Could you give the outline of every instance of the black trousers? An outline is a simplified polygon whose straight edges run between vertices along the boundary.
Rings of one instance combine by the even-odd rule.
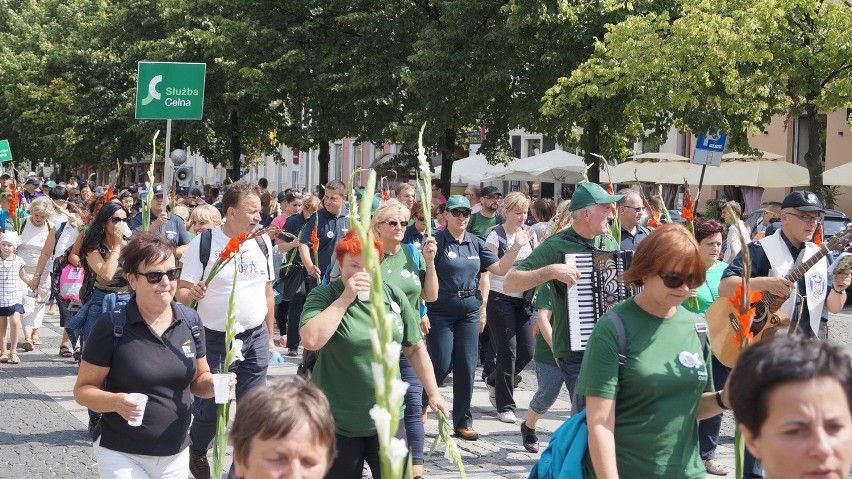
[[[336,434],[336,441],[337,453],[328,472],[325,476],[326,479],[361,479],[362,468],[365,462],[370,468],[373,479],[381,479],[379,452],[379,440],[377,435],[365,437],[349,437]],[[401,426],[396,432],[395,437],[405,439],[404,431]],[[406,477],[407,468],[406,464],[403,477]],[[408,463],[407,457],[404,464]]]
[[[486,307],[487,321],[496,349],[496,364],[494,372],[485,381],[496,388],[496,400],[498,412],[514,411],[516,405],[513,397],[514,377],[521,372],[532,359],[534,352],[533,322],[530,316],[526,313],[523,303],[523,298],[517,298],[491,291]]]

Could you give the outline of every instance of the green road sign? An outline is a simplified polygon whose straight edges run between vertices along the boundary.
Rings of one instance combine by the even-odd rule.
[[[138,72],[136,102],[136,119],[165,119],[202,120],[206,67],[205,63],[139,62],[138,67]]]
[[[8,140],[0,140],[0,163],[12,160],[12,155],[10,147]]]

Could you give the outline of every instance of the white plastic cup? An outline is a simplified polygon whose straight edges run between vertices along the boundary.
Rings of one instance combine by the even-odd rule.
[[[229,373],[213,373],[214,399],[216,404],[226,404],[229,402],[230,388],[230,383],[231,377]]]
[[[143,419],[144,413],[148,400],[148,396],[144,394],[138,393],[131,393],[127,395],[127,398],[137,406],[138,411],[138,415],[133,419],[128,421],[128,425],[135,427],[141,426]]]
[[[361,301],[365,301],[363,302],[369,301],[370,297],[370,291],[368,290],[366,291],[359,291],[357,294],[357,298]]]

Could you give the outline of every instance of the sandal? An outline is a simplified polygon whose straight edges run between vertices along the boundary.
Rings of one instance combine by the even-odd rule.
[[[78,346],[74,348],[73,356],[74,360],[79,361],[80,361],[81,355],[81,348]]]
[[[704,463],[706,471],[708,474],[720,476],[726,476],[729,472],[727,468],[724,466],[715,462],[714,460],[705,460]]]
[[[9,359],[9,363],[12,364],[18,364],[20,363],[20,359],[17,353],[13,352],[10,355]]]
[[[73,354],[71,349],[69,345],[64,344],[60,346],[59,355],[64,358],[67,358],[72,357]]]
[[[34,334],[32,337],[32,344],[35,345],[41,345],[43,344],[41,339],[40,338],[37,334]]]
[[[24,340],[21,346],[23,350],[28,352],[33,350],[33,343],[29,340]]]
[[[5,351],[1,353],[0,354],[0,363],[8,363],[9,359],[9,353]]]

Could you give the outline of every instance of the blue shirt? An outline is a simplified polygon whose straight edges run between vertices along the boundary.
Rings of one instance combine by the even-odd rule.
[[[443,291],[476,290],[479,285],[479,274],[489,266],[499,261],[497,255],[485,246],[485,242],[480,238],[466,231],[463,239],[460,243],[454,239],[447,229],[436,233],[436,239],[439,245],[439,249],[435,260],[437,277],[439,282],[439,290]]]
[[[416,226],[412,224],[407,227],[403,237],[401,243],[408,243],[413,244],[416,248],[420,249],[425,242],[426,238],[427,238],[425,230],[422,234],[417,230]]]
[[[348,230],[349,219],[346,211],[342,211],[340,216],[335,216],[323,208],[307,219],[307,225],[301,233],[300,239],[301,243],[312,247],[311,234],[315,225],[317,225],[317,233],[319,240],[319,245],[318,254],[319,262],[318,266],[321,272],[325,272],[330,264],[337,242]]]
[[[169,211],[167,222],[156,230],[151,232],[157,234],[163,237],[172,243],[176,248],[189,243],[190,239],[184,223],[183,219]],[[142,231],[142,215],[138,214],[131,219],[133,226],[133,230]],[[156,219],[152,211],[151,216],[152,225]]]

